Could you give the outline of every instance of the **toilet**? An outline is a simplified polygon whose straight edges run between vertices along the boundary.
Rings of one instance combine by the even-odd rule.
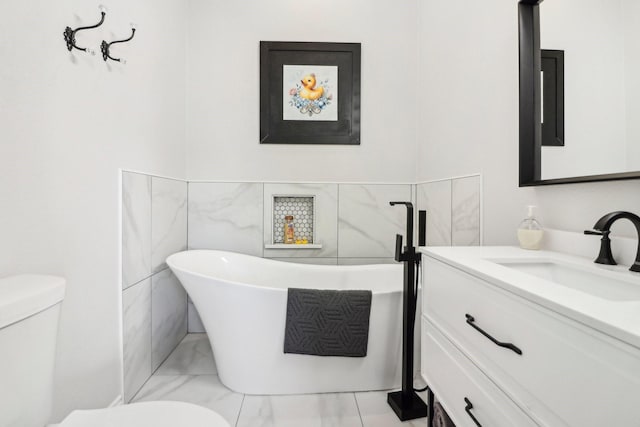
[[[2,405],[0,412],[0,427],[44,427],[48,424],[52,408],[53,384],[56,339],[59,313],[65,290],[65,280],[59,277],[39,275],[21,275],[0,279],[0,371],[0,401]],[[229,427],[228,423],[218,414],[206,408],[183,402],[156,401],[124,405],[102,409],[74,411],[55,427],[172,427],[176,426],[195,427]]]

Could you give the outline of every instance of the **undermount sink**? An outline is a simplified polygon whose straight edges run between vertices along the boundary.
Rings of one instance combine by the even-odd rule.
[[[582,268],[554,260],[533,260],[515,259],[509,260],[492,261],[499,265],[525,273],[602,299],[613,301],[633,301],[640,300],[640,281],[635,283],[623,273],[606,271],[597,271],[593,268]]]

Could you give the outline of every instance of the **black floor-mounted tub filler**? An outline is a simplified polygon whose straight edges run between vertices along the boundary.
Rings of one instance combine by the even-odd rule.
[[[426,417],[428,412],[433,413],[433,394],[430,389],[428,394],[429,408],[416,392],[413,385],[414,347],[414,335],[418,285],[416,279],[416,273],[420,263],[421,255],[413,245],[413,206],[411,202],[390,202],[390,206],[399,205],[407,206],[407,222],[406,233],[407,245],[402,249],[402,235],[396,235],[396,243],[395,260],[404,264],[403,315],[403,323],[402,390],[388,393],[387,401],[401,421]],[[419,245],[424,247],[426,235],[426,211],[419,211]]]

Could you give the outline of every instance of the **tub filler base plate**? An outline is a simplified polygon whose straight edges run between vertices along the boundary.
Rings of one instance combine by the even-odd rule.
[[[394,392],[388,393],[388,397],[387,401],[398,417],[402,421],[403,421],[426,417],[427,415],[427,406],[423,400],[413,391],[407,394],[402,391]]]

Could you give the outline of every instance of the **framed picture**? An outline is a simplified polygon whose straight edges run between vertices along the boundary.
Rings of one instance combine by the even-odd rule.
[[[268,42],[260,41],[260,144],[333,144],[360,145],[360,77],[361,47],[359,43]]]

